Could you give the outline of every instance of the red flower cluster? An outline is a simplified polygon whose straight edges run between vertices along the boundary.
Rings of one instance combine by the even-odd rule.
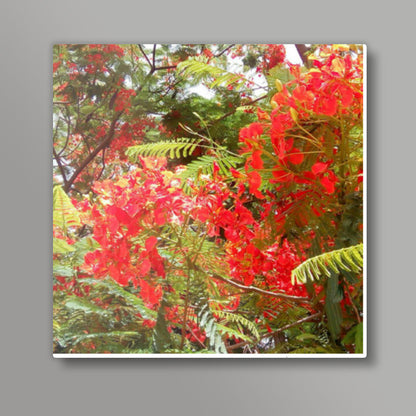
[[[135,91],[131,89],[120,89],[122,90],[118,91],[117,96],[114,103],[114,110],[116,111],[120,111],[124,110],[127,114],[128,113],[131,106],[131,97],[136,95]]]
[[[269,44],[264,46],[266,46],[266,50],[263,56],[263,59],[261,63],[257,68],[257,72],[269,72],[273,68],[278,65],[284,62],[286,54],[285,46],[277,44]]]
[[[153,276],[165,277],[164,262],[157,249],[158,242],[155,235],[161,227],[168,223],[182,220],[187,208],[188,202],[181,191],[170,186],[170,178],[162,163],[149,160],[142,159],[143,168],[122,177],[116,183],[109,180],[95,183],[94,190],[98,195],[100,201],[101,209],[96,205],[92,206],[91,213],[92,223],[94,227],[94,238],[102,246],[98,250],[88,253],[85,258],[85,270],[98,278],[109,275],[122,286],[126,286],[131,282],[135,286],[144,287],[149,301],[154,298],[143,280]],[[162,294],[157,289],[154,293]]]

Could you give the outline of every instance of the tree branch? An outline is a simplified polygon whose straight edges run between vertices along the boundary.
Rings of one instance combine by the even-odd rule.
[[[67,180],[65,172],[59,156],[57,154],[54,147],[53,148],[53,154],[56,161],[60,170],[63,179],[64,185],[65,188],[67,184]]]
[[[234,46],[236,45],[234,44],[232,44],[226,48],[222,51],[216,55],[213,56],[215,57],[219,57],[221,56],[230,49]]]
[[[301,297],[268,291],[263,289],[258,288],[254,286],[246,286],[244,285],[216,274],[209,274],[215,279],[220,280],[231,285],[240,289],[246,292],[254,292],[271,297],[283,299],[294,302],[299,303],[305,303],[310,304],[310,299],[306,297]]]
[[[152,64],[153,72],[156,66],[155,58],[156,52],[156,50],[157,44],[154,44],[153,47],[152,59],[153,65]]]
[[[141,45],[140,44],[138,45],[141,51],[149,65],[152,70],[153,68],[153,66],[151,62],[146,54],[143,49]]]
[[[85,168],[97,155],[100,151],[109,146],[114,137],[115,130],[115,126],[121,115],[124,111],[119,111],[116,115],[111,124],[108,132],[105,138],[86,158],[76,170],[67,183],[64,188],[65,192],[68,193],[74,181]]]
[[[307,57],[307,52],[311,49],[304,44],[295,44],[295,46],[302,61],[306,68],[310,68],[310,63]]]
[[[156,67],[155,66],[154,71],[161,70],[169,69],[173,69],[177,68],[177,65],[166,65],[168,66]]]

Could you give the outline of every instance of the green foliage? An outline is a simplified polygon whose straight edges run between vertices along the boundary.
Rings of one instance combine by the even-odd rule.
[[[334,340],[338,338],[341,332],[341,325],[343,320],[342,311],[340,304],[340,299],[334,299],[327,295],[325,302],[325,310],[328,321],[328,328]],[[333,284],[334,280],[330,280],[328,284]],[[336,288],[340,287],[339,286],[336,281]]]
[[[85,283],[94,287],[101,290],[109,295],[115,296],[123,301],[123,303],[132,307],[145,319],[156,319],[156,312],[146,307],[141,299],[123,288],[112,280],[110,279],[101,280],[91,279],[80,279],[80,283]]]
[[[65,232],[69,227],[77,226],[81,225],[81,224],[78,212],[72,203],[69,197],[64,191],[61,186],[55,185],[53,188],[53,225],[60,228]]]
[[[179,138],[174,141],[170,141],[168,142],[164,141],[153,143],[149,143],[130,147],[126,152],[132,161],[136,161],[138,156],[138,155],[154,157],[164,157],[177,158],[186,157],[192,154],[197,146],[198,146],[198,142],[194,139],[186,138]]]
[[[75,249],[76,248],[72,245],[68,244],[65,240],[53,237],[53,253],[56,254],[66,254],[74,251]]]
[[[363,353],[363,324],[361,321],[360,323],[356,325],[346,334],[342,340],[342,344],[345,345],[349,345],[353,344],[355,347],[355,353]]]
[[[165,318],[165,308],[167,303],[165,297],[162,301],[157,314],[157,318],[156,325],[154,329],[152,337],[153,339],[153,348],[156,353],[161,353],[165,352],[171,348],[172,348],[173,341],[169,332],[167,328],[167,322]]]
[[[122,50],[111,51],[103,45],[56,45],[54,49],[54,180],[65,185],[66,193],[59,184],[53,188],[53,222],[55,234],[67,239],[53,238],[54,310],[54,351],[74,353],[90,352],[131,353],[224,353],[228,351],[271,353],[342,353],[363,351],[362,292],[360,277],[363,270],[362,219],[362,187],[357,179],[362,171],[363,153],[363,130],[359,107],[330,116],[311,109],[305,94],[305,113],[272,102],[271,97],[285,85],[291,100],[302,102],[303,91],[292,92],[299,83],[285,64],[269,67],[265,53],[269,45],[246,45],[235,50],[247,67],[262,69],[268,85],[252,87],[242,75],[231,72],[232,55],[218,53],[228,45],[125,45]],[[184,192],[197,198],[215,198],[207,184],[214,174],[219,175],[226,196],[208,224],[186,208],[171,221],[168,213],[164,225],[146,224],[157,204],[149,204],[149,218],[129,221],[135,201],[123,197],[117,214],[112,217],[107,207],[115,202],[92,186],[95,181],[116,180],[117,176],[129,171],[140,157],[168,157],[168,170],[179,164],[186,166],[178,175]],[[292,271],[292,284],[305,284],[308,294],[291,301],[282,299],[276,291],[283,290],[269,276],[285,282],[291,269],[285,269],[286,277],[274,265],[270,270],[259,266],[278,255],[286,242],[293,243],[299,254],[311,257]],[[128,274],[132,282],[124,287],[111,279],[79,278],[87,275],[91,277],[95,257],[83,268],[85,254],[96,249],[114,262],[100,264],[97,273],[113,273],[112,268],[127,264],[138,267],[143,259],[152,263],[140,277],[152,285],[148,289]],[[82,200],[92,188],[89,201],[112,221],[101,229],[95,212],[88,221],[96,226],[83,225],[71,198]],[[249,146],[239,141],[239,130],[253,122],[263,124],[263,133]],[[281,137],[273,136],[277,111],[296,121]],[[202,83],[211,90],[211,99],[204,98],[188,88]],[[296,163],[285,155],[284,143],[303,156]],[[276,181],[279,166],[293,175],[294,180]],[[157,254],[162,257],[164,277],[156,271]],[[238,214],[237,202],[241,202],[253,215]],[[245,290],[245,262],[253,285]],[[231,168],[239,170],[247,180],[236,178],[229,172]],[[342,93],[342,85],[335,99],[348,101],[348,92]],[[337,179],[331,192],[325,184],[332,176]],[[272,117],[256,115],[258,104]],[[149,236],[157,237],[156,247],[149,249]],[[239,234],[245,236],[247,246],[237,244]],[[106,238],[114,232],[114,241],[106,247]],[[358,83],[350,87],[354,94],[360,90]],[[103,247],[88,235],[93,231]],[[264,296],[251,289],[263,287]],[[327,165],[325,172],[320,170],[318,163]],[[117,245],[127,236],[129,244]],[[336,250],[327,252],[332,241]],[[197,337],[205,332],[207,339]],[[120,255],[127,250],[130,257]]]
[[[205,80],[211,80],[209,87],[213,88],[221,86],[228,86],[237,84],[242,78],[240,75],[230,72],[208,63],[208,58],[201,56],[195,58],[186,60],[178,65],[177,70],[183,77],[192,79],[195,84],[197,84]]]
[[[147,308],[139,297],[125,288],[121,287],[111,280],[79,279],[77,285],[83,296],[77,296],[63,292],[54,292],[54,352],[72,352],[81,353],[85,351],[91,352],[90,343],[93,342],[97,353],[101,352],[122,353],[126,350],[140,347],[148,353],[153,351],[147,340],[151,335],[152,330],[142,326],[142,319],[156,319],[156,312]]]
[[[190,193],[191,191],[187,179],[192,179],[194,183],[198,184],[198,181],[201,174],[212,176],[214,168],[214,162],[216,162],[220,169],[220,174],[231,179],[232,179],[229,168],[231,167],[236,168],[241,162],[241,158],[228,155],[223,155],[223,157],[204,155],[186,165],[186,170],[180,173],[180,177],[182,180],[182,185],[185,192]]]
[[[199,325],[201,329],[205,330],[206,335],[209,339],[209,346],[217,353],[227,354],[227,351],[225,345],[222,340],[221,333],[221,329],[212,313],[207,302],[200,310],[198,315],[199,321]],[[222,327],[223,331],[226,328]]]
[[[362,243],[355,246],[345,248],[322,254],[309,259],[308,259],[292,271],[292,284],[296,283],[305,283],[308,279],[312,281],[319,280],[324,276],[330,277],[332,272],[338,275],[339,273],[348,272],[360,273],[363,268],[363,245]]]
[[[226,333],[242,340],[249,340],[252,342],[260,339],[260,335],[256,326],[255,323],[249,320],[243,316],[237,313],[233,312],[229,312],[218,310],[214,312],[223,322],[227,326],[221,325],[221,329]],[[250,337],[244,334],[244,328],[248,329],[254,338],[254,340]],[[230,324],[235,325],[238,330],[232,330],[232,334],[231,331]]]

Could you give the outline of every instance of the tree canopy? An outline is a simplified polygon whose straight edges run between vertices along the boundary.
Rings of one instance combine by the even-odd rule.
[[[54,353],[193,354],[363,354],[365,350],[363,211],[364,187],[363,75],[364,54],[362,45],[295,45],[304,64],[293,64],[288,60],[285,45],[192,44],[166,45],[67,44],[53,46],[53,223]]]

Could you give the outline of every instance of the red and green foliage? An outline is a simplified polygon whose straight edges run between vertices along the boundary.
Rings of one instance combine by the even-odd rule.
[[[302,57],[307,66],[290,64],[283,45],[56,45],[54,51],[54,353],[363,353],[363,302],[363,51],[359,45],[312,45]],[[202,86],[211,94],[210,98],[201,97]]]

